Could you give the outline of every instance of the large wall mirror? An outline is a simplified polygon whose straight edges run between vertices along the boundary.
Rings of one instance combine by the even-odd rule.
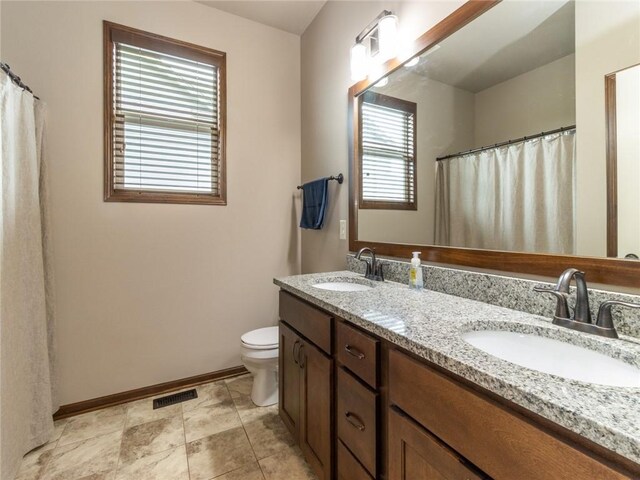
[[[640,62],[640,6],[637,2],[564,0],[540,1],[505,0],[501,2],[469,2],[416,41],[413,61],[386,63],[387,76],[356,84],[350,89],[353,136],[350,249],[372,244],[382,254],[407,257],[411,249],[421,249],[427,260],[555,276],[569,265],[585,269],[592,280],[604,283],[640,287],[640,201],[640,67],[632,68]]]

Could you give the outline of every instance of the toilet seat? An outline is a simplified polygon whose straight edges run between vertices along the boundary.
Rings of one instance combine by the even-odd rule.
[[[262,328],[245,333],[241,338],[241,342],[244,347],[251,350],[269,350],[278,348],[279,340],[278,336],[279,334],[279,330],[277,326]]]

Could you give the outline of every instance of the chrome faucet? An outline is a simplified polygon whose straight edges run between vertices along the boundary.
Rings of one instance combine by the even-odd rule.
[[[640,304],[635,304],[611,300],[603,302],[599,308],[596,322],[593,324],[589,303],[588,290],[584,272],[571,268],[563,272],[554,288],[534,287],[535,292],[549,293],[556,297],[557,303],[553,320],[553,324],[580,331],[610,338],[619,338],[612,319],[611,307],[618,305],[633,308],[640,308]],[[575,278],[576,285],[576,302],[572,319],[568,302],[570,291],[571,281]]]
[[[360,249],[355,256],[356,259],[365,262],[366,268],[365,278],[376,281],[384,281],[383,270],[383,264],[378,262],[376,258],[374,250],[365,246],[364,248]],[[370,257],[370,261],[366,259],[361,258],[363,253],[369,253]]]

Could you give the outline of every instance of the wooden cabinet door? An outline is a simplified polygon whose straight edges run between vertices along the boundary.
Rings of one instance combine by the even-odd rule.
[[[299,351],[302,343],[300,337],[284,323],[280,321],[279,328],[279,409],[280,416],[287,427],[297,441],[299,437],[300,402],[301,386],[301,370],[298,359]]]
[[[299,362],[302,366],[301,390],[300,447],[306,459],[319,479],[324,480],[329,480],[332,474],[331,455],[332,432],[331,423],[331,393],[333,386],[333,370],[332,359],[312,344],[303,340],[299,355]]]
[[[468,464],[457,454],[409,418],[394,409],[389,409],[389,441],[388,445],[389,475],[389,480],[479,480],[488,478]]]

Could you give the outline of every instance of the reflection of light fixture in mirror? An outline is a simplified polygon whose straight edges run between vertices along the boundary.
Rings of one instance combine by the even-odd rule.
[[[419,63],[420,59],[420,58],[416,56],[404,64],[404,68],[405,67],[409,68],[415,66]]]
[[[420,55],[414,57],[405,63],[403,66],[409,68],[417,65],[422,60],[423,64],[429,61],[427,57],[442,47],[438,43],[428,50],[424,52]]]
[[[425,56],[430,55],[435,52],[441,48],[441,46],[440,44],[436,44],[421,55]]]
[[[376,87],[383,87],[387,85],[388,83],[388,77],[385,77],[381,79],[373,86]]]
[[[396,56],[398,47],[397,22],[397,17],[390,11],[384,10],[356,37],[356,41],[351,50],[351,74],[352,80],[357,81],[363,80],[366,77],[367,71],[379,65]],[[369,71],[369,76],[372,76]]]

